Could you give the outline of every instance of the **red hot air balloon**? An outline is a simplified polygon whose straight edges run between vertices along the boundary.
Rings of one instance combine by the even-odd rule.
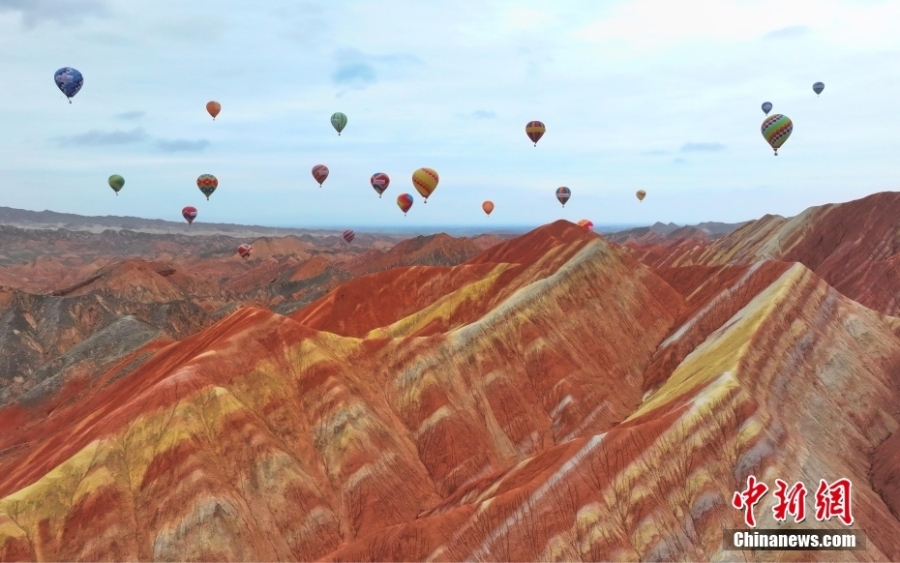
[[[185,206],[182,211],[182,215],[187,222],[191,225],[196,218],[198,214],[198,212],[196,208],[192,206]]]
[[[329,174],[329,170],[326,165],[319,164],[312,167],[312,174],[314,178],[319,184],[321,188],[323,183],[326,180]]]
[[[577,224],[582,227],[583,227],[588,230],[593,230],[594,225],[591,221],[586,219],[581,219]]]
[[[539,121],[530,121],[526,126],[526,133],[529,139],[533,141],[535,148],[536,144],[546,131],[545,125]]]
[[[355,238],[355,234],[353,230],[348,229],[343,232],[342,235],[345,241],[349,243]]]
[[[414,201],[412,196],[408,193],[404,193],[397,197],[397,204],[405,215],[412,206]]]
[[[558,200],[564,208],[566,202],[570,199],[571,195],[570,189],[566,187],[561,187],[556,190],[556,196]]]
[[[247,244],[242,244],[237,248],[238,253],[242,258],[246,259],[250,256],[252,249],[251,245]]]
[[[371,177],[370,182],[372,186],[379,195],[379,199],[383,193],[387,188],[389,184],[390,180],[387,174],[379,172],[375,174]]]

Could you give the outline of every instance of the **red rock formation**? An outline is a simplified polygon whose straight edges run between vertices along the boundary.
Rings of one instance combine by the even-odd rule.
[[[866,530],[866,550],[837,553],[845,560],[900,560],[896,454],[900,424],[900,321],[852,301],[802,264],[764,255],[779,227],[751,224],[725,238],[747,236],[746,248],[719,240],[674,260],[657,252],[651,269],[626,249],[563,220],[478,252],[442,237],[418,238],[394,250],[342,262],[347,279],[289,317],[247,306],[182,340],[155,337],[95,369],[60,378],[60,385],[0,408],[0,501],[0,560],[457,560],[712,560],[756,558],[757,554],[722,551],[722,529],[743,527],[742,514],[729,503],[751,473],[773,487],[775,478],[804,482],[813,495],[819,480],[852,479],[855,528]],[[278,270],[285,257],[262,260],[275,276],[267,285],[293,289],[338,280],[336,261],[313,258]],[[771,491],[755,508],[759,527],[843,528],[838,521],[776,524]],[[845,254],[839,240],[830,253],[803,255],[816,269]],[[802,560],[834,560],[836,552],[797,552]],[[863,239],[856,246],[873,249],[879,245]],[[864,266],[846,271],[861,280]]]

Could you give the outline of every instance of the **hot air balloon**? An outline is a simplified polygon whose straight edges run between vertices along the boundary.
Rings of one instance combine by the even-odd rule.
[[[109,186],[115,191],[117,196],[120,190],[124,187],[125,180],[121,175],[115,174],[109,177],[108,182]]]
[[[216,189],[218,185],[218,181],[216,177],[210,174],[203,174],[198,177],[197,182],[197,186],[209,201],[209,198]]]
[[[353,230],[348,229],[343,232],[342,235],[345,241],[349,243],[355,238],[355,234]]]
[[[389,184],[390,180],[387,174],[379,172],[371,176],[370,182],[372,186],[376,191],[379,195],[379,199],[383,193],[387,188]]]
[[[437,186],[439,181],[439,176],[435,170],[428,168],[420,168],[413,173],[412,177],[412,181],[415,188],[423,197],[426,203],[429,196],[433,193]]]
[[[646,197],[646,192],[643,190],[639,190],[635,193],[640,202],[641,201]]]
[[[79,92],[83,85],[83,76],[78,70],[69,67],[65,67],[56,71],[54,75],[54,80],[57,86],[68,99],[70,104],[72,103],[72,98]]]
[[[190,226],[197,216],[198,212],[196,208],[192,206],[187,206],[182,209],[182,215],[189,225]]]
[[[825,86],[823,82],[817,82],[813,85],[813,89],[817,96],[823,91]]]
[[[571,192],[569,188],[565,187],[561,187],[556,190],[556,196],[564,208],[566,202],[568,201],[571,196]]]
[[[251,245],[247,244],[242,244],[237,248],[238,253],[242,258],[246,259],[250,256],[252,249]]]
[[[527,135],[534,143],[535,148],[538,141],[546,131],[545,125],[539,121],[530,121],[526,126],[525,130]]]
[[[762,134],[766,140],[773,148],[775,156],[778,155],[777,151],[789,137],[793,129],[792,121],[786,116],[780,114],[776,114],[766,118],[762,124],[761,129]]]
[[[485,213],[489,216],[493,210],[494,206],[493,202],[489,201],[485,201],[484,203],[483,201],[482,207]]]
[[[347,116],[340,112],[335,112],[331,117],[331,122],[333,126],[336,130],[340,136],[341,132],[345,127],[347,123]]]
[[[215,101],[210,101],[206,104],[206,108],[209,113],[212,117],[214,121],[217,116],[221,110],[221,104]]]
[[[578,225],[588,230],[593,230],[593,228],[594,224],[589,220],[587,219],[583,219],[577,222]]]
[[[317,164],[312,169],[312,174],[314,178],[319,184],[321,189],[323,183],[327,178],[329,174],[329,170],[326,165]]]
[[[413,204],[413,198],[410,194],[404,193],[399,195],[397,199],[397,205],[403,212],[405,216]]]
[[[761,107],[765,114],[766,115],[768,115],[771,110],[773,106],[770,102],[764,102]]]

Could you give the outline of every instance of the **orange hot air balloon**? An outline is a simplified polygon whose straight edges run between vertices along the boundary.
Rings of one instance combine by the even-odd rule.
[[[412,181],[415,188],[423,197],[426,203],[429,196],[433,193],[437,186],[439,181],[439,176],[435,170],[428,168],[421,168],[413,172]]]
[[[206,108],[209,113],[212,117],[214,121],[217,116],[221,110],[221,104],[215,101],[210,101],[206,104]]]
[[[493,210],[494,206],[493,202],[489,201],[485,201],[484,203],[483,201],[482,207],[485,213],[489,216]]]
[[[639,190],[635,193],[640,202],[641,201],[646,197],[646,192],[643,190]]]

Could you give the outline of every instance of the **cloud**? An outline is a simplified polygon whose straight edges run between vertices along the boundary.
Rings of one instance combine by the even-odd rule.
[[[795,25],[768,32],[762,38],[768,40],[788,39],[802,36],[809,32],[809,28],[807,26],[799,25]]]
[[[642,151],[640,154],[642,155],[651,156],[655,156],[666,155],[671,151],[667,151],[659,149],[655,149],[653,150]]]
[[[369,55],[354,49],[338,51],[336,57],[338,65],[332,76],[334,83],[352,90],[361,90],[378,82],[384,74],[389,77],[401,74],[405,67],[422,63],[419,59],[409,54]]]
[[[687,143],[682,146],[680,150],[682,152],[716,152],[724,150],[727,147],[722,143],[713,142],[711,143]]]
[[[72,23],[79,24],[88,16],[106,17],[109,11],[105,1],[99,0],[0,0],[0,13],[7,12],[17,12],[21,14],[23,26],[29,29],[33,28],[43,21],[54,21],[61,24]]]
[[[204,150],[210,145],[210,141],[203,139],[192,141],[181,139],[175,140],[158,140],[156,144],[158,148],[165,152],[199,152]]]
[[[118,130],[109,132],[94,130],[79,135],[54,138],[61,146],[104,146],[121,145],[139,143],[148,139],[149,135],[140,127],[130,131],[122,131]]]
[[[133,120],[138,119],[144,116],[146,112],[138,110],[134,110],[114,115],[118,119],[129,120]]]

